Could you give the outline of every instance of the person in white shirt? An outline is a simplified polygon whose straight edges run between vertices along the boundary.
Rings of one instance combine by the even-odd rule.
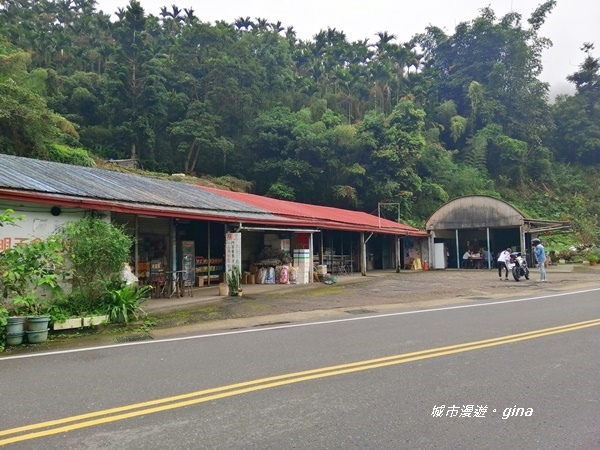
[[[471,252],[472,251],[468,250],[463,254],[462,258],[463,262],[462,267],[464,268],[468,268],[470,260]]]
[[[511,251],[512,252],[511,248],[507,248],[507,249],[502,251],[498,257],[497,262],[498,270],[498,274],[500,278],[501,281],[502,279],[502,270],[504,267],[505,273],[505,280],[508,280],[508,268],[506,263],[510,256]]]

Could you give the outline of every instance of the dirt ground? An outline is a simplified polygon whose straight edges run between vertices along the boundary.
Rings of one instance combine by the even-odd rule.
[[[319,284],[279,289],[254,294],[244,292],[244,297],[229,297],[195,308],[151,315],[156,322],[152,333],[158,335],[167,334],[159,330],[183,327],[211,329],[224,327],[223,320],[229,321],[227,328],[233,327],[254,326],[324,317],[364,309],[375,311],[393,308],[409,308],[498,298],[520,295],[540,295],[544,293],[575,287],[600,287],[600,271],[597,267],[568,265],[564,266],[552,266],[548,268],[548,281],[544,283],[537,281],[540,273],[535,269],[531,271],[530,280],[515,281],[511,276],[508,281],[499,278],[496,270],[454,270],[383,272],[365,277],[357,275],[338,277],[338,282],[332,285]]]

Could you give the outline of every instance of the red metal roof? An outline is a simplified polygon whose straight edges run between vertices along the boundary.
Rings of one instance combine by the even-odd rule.
[[[409,226],[362,212],[330,207],[307,204],[270,198],[257,195],[199,186],[197,187],[268,211],[274,215],[282,216],[298,221],[299,225],[307,226],[306,224],[321,228],[372,232],[417,237],[426,237],[428,233]]]

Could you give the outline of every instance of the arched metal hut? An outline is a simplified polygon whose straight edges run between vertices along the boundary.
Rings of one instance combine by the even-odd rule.
[[[484,265],[489,268],[493,267],[497,254],[509,246],[515,251],[527,252],[530,241],[540,233],[567,228],[571,225],[567,222],[533,219],[505,201],[485,195],[472,195],[453,199],[436,210],[426,222],[426,229],[429,233],[430,245],[430,259],[432,268],[460,268],[461,256],[467,249],[485,254]]]

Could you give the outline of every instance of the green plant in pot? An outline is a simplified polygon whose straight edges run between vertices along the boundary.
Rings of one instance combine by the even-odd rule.
[[[240,270],[238,266],[233,266],[231,271],[227,272],[227,282],[229,289],[229,295],[234,296],[238,296],[242,291],[241,283],[242,279]]]
[[[590,263],[590,265],[596,265],[600,259],[600,254],[597,252],[590,252],[587,257],[587,258]]]
[[[26,329],[24,333],[28,343],[32,344],[41,343],[47,340],[50,320],[50,316],[48,313],[48,300],[38,297],[32,292],[30,293],[24,296],[18,296],[13,298],[13,303],[15,307],[15,311],[19,313],[27,316],[26,323]]]
[[[30,322],[32,318],[41,317],[49,318],[48,312],[49,304],[47,300],[37,296],[32,291],[26,295],[13,297],[13,302],[16,312],[21,315],[26,315],[28,318],[28,322]]]
[[[140,314],[145,314],[140,305],[147,299],[152,288],[151,286],[146,286],[138,287],[134,285],[125,285],[117,289],[110,290],[107,294],[105,300],[106,312],[111,322],[123,322],[128,323],[131,317],[137,319]]]
[[[53,299],[61,290],[59,283],[59,276],[63,260],[61,253],[62,247],[58,240],[50,238],[44,241],[34,241],[12,247],[3,252],[1,256],[2,277],[1,292],[4,298],[9,297],[12,301],[17,318],[12,318],[8,321],[19,321],[23,324],[25,315],[27,317],[26,333],[29,342],[34,343],[46,341],[50,319],[48,308]],[[20,326],[16,322],[14,326]]]

